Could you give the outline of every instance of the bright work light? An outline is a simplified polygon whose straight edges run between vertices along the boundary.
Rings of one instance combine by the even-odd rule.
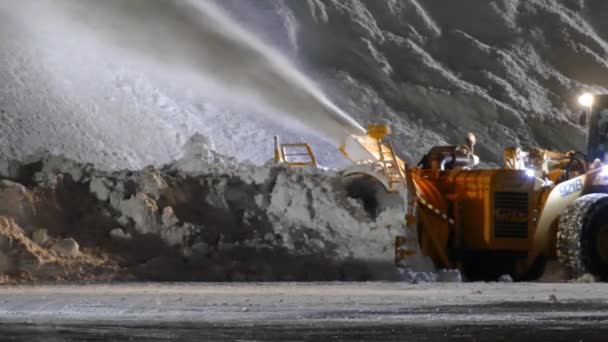
[[[581,106],[589,108],[593,106],[594,101],[594,97],[593,95],[589,93],[585,93],[579,97],[579,103]]]

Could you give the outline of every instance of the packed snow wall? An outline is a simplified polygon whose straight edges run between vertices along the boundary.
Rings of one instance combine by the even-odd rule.
[[[204,137],[197,135],[188,144],[183,158],[159,168],[150,167],[137,171],[106,172],[61,156],[42,154],[29,157],[21,161],[0,160],[0,283],[19,283],[61,281],[155,280],[168,281],[265,281],[392,280],[400,277],[393,263],[393,237],[405,233],[403,201],[399,195],[382,195],[383,201],[370,210],[361,199],[350,196],[348,184],[340,173],[324,171],[316,168],[292,169],[277,165],[259,166],[241,163],[212,151]]]
[[[583,148],[584,131],[577,123],[576,95],[585,90],[603,91],[607,85],[608,29],[603,19],[608,10],[604,0],[459,1],[333,0],[233,0],[217,2],[244,28],[274,47],[319,84],[330,99],[361,123],[382,122],[393,124],[393,139],[403,158],[416,161],[432,144],[459,143],[467,130],[478,134],[480,156],[486,161],[499,162],[503,147],[512,145],[535,146],[564,150]],[[323,165],[345,163],[334,148],[315,137],[268,118],[261,109],[221,100],[193,84],[190,78],[146,65],[108,44],[79,34],[45,26],[34,10],[27,17],[15,16],[9,1],[0,5],[0,34],[3,44],[0,54],[0,157],[21,158],[42,147],[84,162],[92,162],[102,168],[138,168],[148,164],[161,165],[179,156],[181,147],[195,132],[206,134],[219,152],[263,164],[272,154],[272,135],[278,134],[312,142]]]

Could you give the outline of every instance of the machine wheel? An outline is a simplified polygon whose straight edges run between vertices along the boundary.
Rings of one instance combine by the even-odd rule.
[[[575,200],[565,211],[561,216],[557,233],[557,249],[558,259],[561,264],[572,276],[577,278],[588,272],[604,280],[608,280],[608,194],[590,194]]]

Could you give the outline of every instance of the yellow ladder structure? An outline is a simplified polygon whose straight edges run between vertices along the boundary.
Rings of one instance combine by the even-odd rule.
[[[386,145],[379,141],[378,142],[378,149],[380,156],[379,161],[388,179],[388,183],[390,190],[396,190],[396,188],[400,186],[405,185],[405,178],[403,170],[399,166],[395,152],[391,142],[387,142]]]
[[[279,143],[278,137],[275,136],[275,163],[283,163],[290,167],[318,167],[316,159],[310,145],[306,143],[297,143],[283,144]]]
[[[398,191],[399,186],[405,186],[406,181],[405,178],[405,174],[397,157],[393,146],[390,141],[384,141],[386,136],[391,133],[390,127],[386,125],[370,125],[368,128],[368,135],[377,141],[378,162],[387,177],[388,181],[389,191]]]

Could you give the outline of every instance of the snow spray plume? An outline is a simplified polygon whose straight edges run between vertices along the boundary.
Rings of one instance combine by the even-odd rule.
[[[84,28],[109,43],[129,50],[154,61],[181,68],[215,84],[229,92],[233,98],[255,98],[276,112],[284,114],[325,138],[337,144],[341,143],[346,134],[364,134],[365,130],[351,118],[334,105],[309,79],[299,72],[284,58],[247,32],[240,28],[208,0],[201,1],[189,0],[156,0],[152,1],[132,0],[46,0],[49,11],[55,18],[77,24],[74,28]],[[41,13],[39,1],[36,12]]]

